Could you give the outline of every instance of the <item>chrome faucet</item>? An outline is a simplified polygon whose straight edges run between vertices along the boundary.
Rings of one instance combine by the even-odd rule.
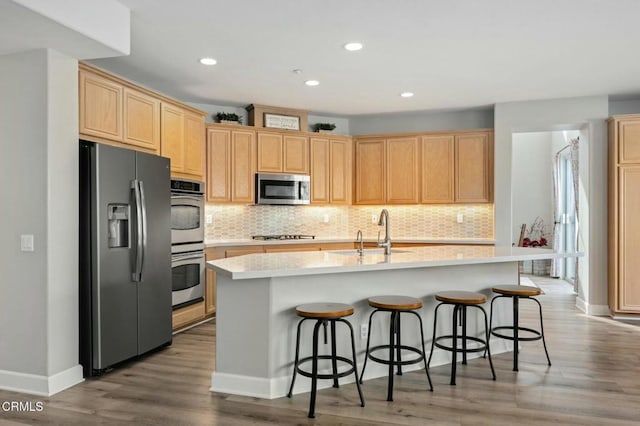
[[[364,255],[363,246],[363,235],[361,230],[359,230],[357,231],[356,242],[359,243],[358,248],[357,250],[359,255],[362,256]]]
[[[389,217],[389,213],[387,209],[383,209],[380,214],[378,225],[379,226],[385,225],[385,235],[384,242],[380,243],[380,234],[378,231],[378,246],[384,248],[384,255],[391,255],[391,245],[390,230]]]

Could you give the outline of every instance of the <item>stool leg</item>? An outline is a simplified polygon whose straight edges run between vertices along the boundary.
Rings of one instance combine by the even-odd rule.
[[[514,349],[513,356],[513,371],[518,371],[518,365],[519,343],[519,296],[513,296],[513,332]]]
[[[302,323],[308,318],[303,318],[305,319],[300,320],[297,327],[296,344],[295,356],[293,368],[293,375],[292,380],[289,391],[287,397],[291,398],[296,376],[298,366],[299,356],[300,331]]]
[[[397,375],[402,375],[401,354],[401,326],[400,322],[401,312],[397,310],[396,317],[396,324],[395,328],[396,338],[396,349],[397,371]]]
[[[351,342],[352,350],[353,368],[357,389],[361,403],[361,407],[365,407],[365,403],[358,378],[357,366],[356,355],[355,343],[354,334],[353,328],[349,322],[343,319],[338,319],[337,321],[343,322],[349,327],[350,331]]]
[[[394,379],[393,375],[394,361],[394,338],[396,322],[396,317],[397,311],[391,311],[389,339],[389,361],[388,384],[388,390],[387,401],[393,401],[393,389]]]
[[[435,345],[436,338],[437,320],[437,316],[438,310],[442,304],[443,303],[439,303],[436,307],[434,311],[434,319],[433,332],[430,353],[427,363],[427,368],[429,368],[430,362],[431,361]]]
[[[493,332],[492,324],[493,314],[493,305],[496,299],[502,296],[497,296],[493,298],[492,298],[490,306],[490,311],[489,330],[489,334],[490,338]],[[486,352],[487,354],[486,347],[485,346],[485,350],[483,353],[483,358],[486,358]]]
[[[334,378],[333,388],[337,388],[339,387],[337,375],[338,374],[337,365],[336,339],[336,329],[335,320],[330,320],[331,324],[331,341],[332,349],[331,347],[332,353],[332,366]]]
[[[315,418],[315,406],[317,387],[318,361],[318,334],[320,326],[326,324],[326,320],[317,320],[317,321],[314,327],[313,336],[312,368],[312,382],[310,400],[309,411],[308,418]]]
[[[451,376],[450,385],[455,385],[456,372],[457,354],[457,336],[458,316],[460,305],[455,304],[453,312],[453,320],[452,343],[452,353]]]
[[[363,367],[360,377],[359,382],[361,385],[363,382],[363,377],[369,355],[370,341],[371,330],[372,318],[375,313],[379,311],[378,310],[374,310],[370,315],[368,325],[367,343],[366,348]]]
[[[486,312],[483,307],[479,306],[475,306],[482,311],[484,317],[485,329],[485,336],[486,340],[485,344],[491,370],[492,374],[492,377],[495,382],[496,378],[494,367],[492,361],[490,350],[489,340],[490,334],[488,325],[487,316]]]
[[[462,364],[465,365],[467,364],[467,307],[463,304],[461,308],[462,314],[462,351],[463,359]]]
[[[552,365],[550,359],[547,349],[546,343],[544,335],[543,321],[542,314],[542,308],[540,303],[537,299],[533,298],[529,298],[535,301],[538,305],[539,309],[541,333],[544,348],[548,363],[549,367],[550,366]]]
[[[411,313],[415,315],[418,319],[420,327],[420,339],[422,347],[422,360],[424,361],[425,365],[425,371],[427,375],[429,386],[429,390],[433,392],[433,388],[430,376],[426,359],[426,353],[424,344],[424,340],[423,323],[421,318],[419,314],[413,311],[408,311]]]

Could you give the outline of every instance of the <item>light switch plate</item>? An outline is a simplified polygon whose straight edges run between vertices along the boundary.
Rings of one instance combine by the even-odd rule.
[[[325,223],[329,223],[329,221],[330,219],[328,214],[324,214],[323,217],[323,222]]]
[[[464,218],[462,213],[458,213],[457,216],[457,223],[462,223],[464,222]]]
[[[206,223],[208,224],[212,224],[213,222],[213,216],[211,215],[206,215]]]
[[[34,250],[34,235],[32,234],[23,234],[20,236],[21,240],[21,251],[26,252],[33,252]]]

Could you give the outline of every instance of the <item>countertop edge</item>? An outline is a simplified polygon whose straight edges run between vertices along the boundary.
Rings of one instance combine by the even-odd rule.
[[[355,239],[343,238],[337,238],[326,237],[328,238],[304,239],[282,240],[256,240],[248,239],[226,240],[205,240],[205,248],[239,246],[276,245],[303,244],[317,244],[340,243],[355,243]],[[463,245],[467,244],[474,245],[494,245],[496,240],[490,239],[449,239],[427,238],[393,238],[391,243],[397,243],[434,244]],[[364,238],[364,243],[373,243],[377,242],[377,238]]]

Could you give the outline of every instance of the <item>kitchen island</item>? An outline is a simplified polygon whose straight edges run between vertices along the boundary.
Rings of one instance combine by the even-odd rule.
[[[362,257],[354,250],[255,254],[211,261],[206,265],[217,273],[216,366],[212,374],[212,391],[266,398],[284,397],[290,384],[295,344],[296,317],[295,308],[299,304],[331,301],[353,304],[356,313],[347,318],[355,329],[359,366],[363,362],[366,339],[360,338],[361,324],[367,324],[371,310],[367,303],[367,297],[389,294],[405,295],[422,298],[424,305],[419,311],[425,326],[425,345],[430,346],[433,329],[434,293],[444,290],[464,290],[482,292],[490,299],[492,285],[519,283],[518,261],[576,256],[576,253],[557,253],[551,250],[513,247],[471,246],[455,245],[392,249],[391,255],[384,255],[380,249],[367,249]],[[372,326],[372,344],[382,344],[388,337],[388,318],[379,314]],[[403,344],[417,345],[419,341],[417,324],[408,319],[402,323]],[[497,303],[494,313],[495,324],[511,321],[511,306]],[[369,363],[365,379],[386,376],[389,369],[376,363]],[[470,313],[468,334],[483,332],[481,317]],[[310,353],[311,341],[310,328],[302,327],[301,354]],[[511,343],[503,339],[491,340],[492,354],[511,350]],[[434,353],[431,366],[450,362],[450,354],[439,350]],[[442,312],[438,322],[439,335],[451,328],[451,318]],[[310,390],[310,380],[300,376],[293,392],[303,392]],[[349,334],[338,331],[338,348],[349,348]],[[331,381],[319,381],[319,388],[331,386]],[[410,366],[417,370],[422,364]],[[345,383],[354,378],[344,378]],[[311,327],[311,321],[304,325]]]

